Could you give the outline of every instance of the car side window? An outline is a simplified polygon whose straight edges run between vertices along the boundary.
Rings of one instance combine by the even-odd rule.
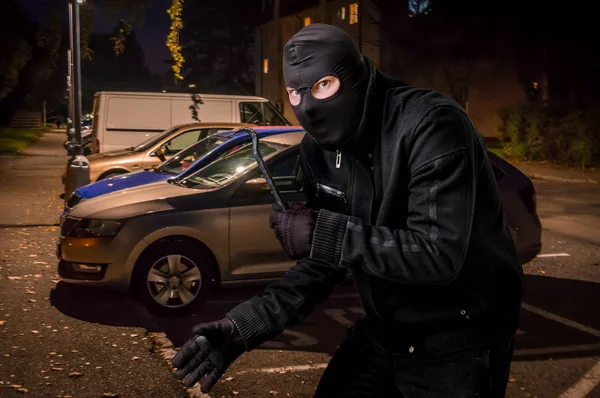
[[[293,152],[280,157],[273,162],[267,163],[267,169],[269,170],[275,184],[281,193],[297,193],[302,191],[302,187],[300,175],[300,159],[299,151],[291,151]],[[248,179],[254,179],[263,177],[258,168],[253,170]]]
[[[193,144],[203,137],[203,134],[206,134],[206,129],[199,129],[197,130],[190,130],[182,133],[163,144],[162,146],[165,150],[165,154],[169,156],[175,155],[175,154]]]

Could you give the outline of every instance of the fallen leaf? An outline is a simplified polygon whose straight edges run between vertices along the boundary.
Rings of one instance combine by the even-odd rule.
[[[510,377],[508,381],[511,382],[516,382],[517,380],[511,377]]]
[[[32,254],[28,256],[31,257],[33,258],[38,256],[36,254]]]
[[[135,356],[130,359],[134,360],[138,360],[140,358],[136,356]]]
[[[56,367],[52,367],[51,370],[56,371],[62,371],[63,369],[64,368]]]
[[[270,391],[269,392],[270,395],[276,395],[280,393],[277,391],[272,390]]]
[[[19,388],[15,391],[22,393],[27,393],[28,391],[28,389],[24,388]]]
[[[0,326],[4,325],[6,322],[5,320],[0,320]]]
[[[237,395],[240,393],[236,391],[231,392],[234,394],[232,395]]]
[[[22,278],[23,277],[15,276],[9,276],[8,279],[11,280],[21,280]]]
[[[37,292],[30,290],[26,290],[26,292],[24,293],[29,294],[34,294]]]
[[[79,351],[77,350],[73,350],[70,352],[75,353],[79,353]]]
[[[21,388],[22,386],[17,384],[13,384],[11,385],[10,386],[10,387],[15,388]]]
[[[232,376],[225,378],[226,381],[230,381],[234,380],[234,377],[230,377]]]
[[[39,331],[35,330],[32,330],[31,333],[35,334],[39,334]]]
[[[35,303],[37,301],[34,299],[29,299],[28,301],[31,303]]]
[[[119,395],[115,393],[106,392],[108,393],[103,393],[102,397],[113,397],[111,398],[119,397]]]
[[[83,374],[78,372],[72,372],[67,375],[71,378],[77,378],[83,376]]]
[[[130,334],[130,337],[136,337],[139,335],[137,334]]]

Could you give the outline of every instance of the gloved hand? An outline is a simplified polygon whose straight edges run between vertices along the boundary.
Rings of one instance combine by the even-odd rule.
[[[275,232],[276,237],[287,256],[296,260],[309,256],[312,242],[312,238],[318,214],[318,211],[311,208],[300,202],[294,202],[287,211],[283,209],[276,203],[273,205],[273,209],[270,215],[270,226]]]
[[[197,325],[191,330],[197,335],[185,343],[174,357],[172,361],[173,367],[177,369],[175,376],[179,379],[185,378],[185,386],[192,387],[202,376],[207,375],[201,386],[201,390],[204,394],[209,391],[233,362],[247,350],[233,321],[227,317],[221,320]]]

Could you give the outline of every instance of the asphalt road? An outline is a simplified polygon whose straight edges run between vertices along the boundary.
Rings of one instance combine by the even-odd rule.
[[[0,396],[99,397],[103,396],[138,397],[165,397],[188,396],[181,384],[172,378],[166,360],[152,347],[150,335],[161,332],[177,347],[187,340],[191,327],[196,323],[219,318],[234,305],[262,291],[262,287],[220,290],[195,314],[182,317],[154,317],[126,294],[78,288],[57,281],[54,251],[55,223],[61,203],[56,199],[61,188],[60,178],[66,159],[58,148],[64,136],[58,135],[43,139],[29,153],[36,156],[0,157],[0,388]],[[544,226],[543,255],[526,265],[526,295],[507,397],[600,397],[600,312],[598,305],[600,298],[600,187],[592,185],[566,184],[536,181],[539,211]],[[361,315],[360,304],[351,284],[338,287],[330,299],[316,310],[304,323],[238,360],[213,390],[211,397],[260,397],[277,396],[310,397],[327,362],[344,336],[347,327]],[[169,340],[161,339],[168,349]]]

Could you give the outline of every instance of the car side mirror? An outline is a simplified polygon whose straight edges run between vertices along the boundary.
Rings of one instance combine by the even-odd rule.
[[[165,155],[165,149],[162,147],[160,147],[154,151],[153,154],[154,156],[161,157]]]

